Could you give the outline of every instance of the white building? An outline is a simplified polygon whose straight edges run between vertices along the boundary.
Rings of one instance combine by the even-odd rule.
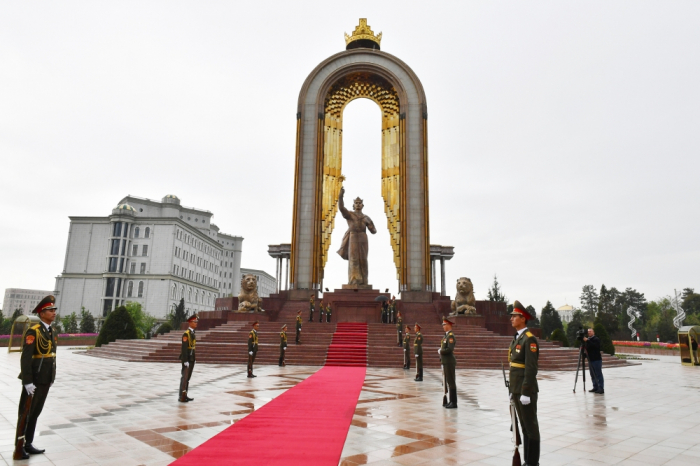
[[[258,293],[259,297],[268,297],[277,291],[277,280],[265,271],[254,269],[250,269],[242,268],[240,270],[241,276],[248,274],[256,275],[258,286]]]
[[[558,308],[556,310],[559,315],[562,322],[569,322],[572,320],[574,311],[575,311],[575,308],[567,304],[565,304],[565,305]]]
[[[12,288],[9,288],[5,290],[2,310],[5,318],[10,318],[16,309],[21,309],[23,314],[30,314],[39,302],[46,296],[53,294],[53,291]]]
[[[190,313],[214,309],[215,298],[228,290],[230,280],[225,281],[223,263],[240,264],[241,247],[243,238],[220,233],[218,227],[211,223],[212,213],[205,210],[181,206],[179,198],[168,194],[160,201],[128,196],[124,198],[108,217],[70,217],[70,227],[63,272],[56,280],[56,300],[62,314],[80,310],[83,306],[97,316],[104,316],[116,307],[129,301],[140,302],[145,312],[162,319],[184,298],[186,310]],[[232,290],[240,281],[231,269]]]

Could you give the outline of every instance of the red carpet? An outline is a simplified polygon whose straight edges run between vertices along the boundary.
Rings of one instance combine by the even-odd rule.
[[[367,337],[368,331],[366,323],[338,323],[327,353],[325,366],[367,366]]]
[[[197,465],[326,466],[337,466],[365,377],[366,367],[324,367],[313,375],[174,462],[176,466]]]

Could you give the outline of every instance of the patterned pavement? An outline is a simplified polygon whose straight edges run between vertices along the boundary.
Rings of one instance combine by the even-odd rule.
[[[60,348],[57,379],[39,421],[34,444],[48,452],[14,464],[11,458],[20,389],[18,353],[0,353],[0,464],[85,465],[166,465],[315,372],[319,368],[299,366],[259,366],[256,379],[247,379],[244,366],[197,364],[189,392],[196,401],[186,404],[176,402],[179,364],[133,363],[94,358]],[[574,372],[540,374],[539,418],[542,436],[542,465],[576,464],[682,465],[700,463],[700,368],[681,366],[677,357],[657,356],[637,366],[605,370],[606,395],[596,395],[584,392],[580,382],[576,394],[572,393]],[[511,453],[507,396],[500,371],[458,370],[459,409],[446,411],[441,405],[442,394],[440,370],[425,370],[424,383],[413,382],[413,372],[399,369],[369,369],[342,456],[341,465],[509,464]]]

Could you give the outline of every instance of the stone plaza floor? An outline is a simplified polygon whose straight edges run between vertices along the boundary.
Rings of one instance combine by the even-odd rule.
[[[166,465],[314,373],[319,367],[286,366],[258,366],[255,379],[246,378],[245,367],[225,365],[196,365],[189,390],[195,401],[185,404],[176,402],[179,364],[131,363],[96,358],[61,348],[57,360],[58,374],[38,423],[35,445],[48,451],[23,462],[11,460],[20,390],[18,353],[0,352],[0,464],[89,465]],[[549,372],[540,374],[539,420],[542,438],[542,465],[574,464],[677,465],[700,464],[700,368],[680,366],[679,357],[651,356],[636,366],[604,370],[606,390],[604,396],[584,392],[581,380],[573,394],[574,372]],[[442,393],[440,370],[425,370],[424,383],[413,382],[414,370],[369,368],[367,376],[341,458],[340,465],[372,464],[377,465],[508,465],[512,455],[507,394],[500,371],[458,370],[459,409],[446,411],[441,405]]]

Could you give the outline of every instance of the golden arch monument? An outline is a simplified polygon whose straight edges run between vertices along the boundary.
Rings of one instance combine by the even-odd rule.
[[[303,84],[298,101],[294,205],[289,283],[292,295],[307,298],[309,290],[320,290],[338,206],[338,195],[341,187],[343,110],[348,103],[357,98],[369,98],[379,105],[382,115],[382,194],[400,291],[405,299],[414,296],[417,300],[431,290],[428,190],[427,105],[421,82],[409,66],[393,55],[380,51],[381,32],[376,36],[363,18],[350,36],[346,34],[346,50],[323,61],[312,71]]]

